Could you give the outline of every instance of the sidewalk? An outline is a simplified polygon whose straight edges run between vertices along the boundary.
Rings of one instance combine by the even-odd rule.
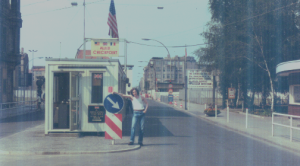
[[[236,109],[229,111],[229,122],[227,122],[227,109],[221,109],[221,112],[216,119],[213,115],[213,117],[209,117],[205,116],[204,112],[205,106],[203,105],[192,103],[189,104],[189,110],[184,110],[184,105],[184,101],[177,101],[177,107],[170,105],[166,103],[165,104],[178,110],[185,112],[194,116],[205,120],[213,124],[244,135],[264,142],[274,146],[278,146],[283,148],[286,150],[294,152],[300,154],[300,130],[293,130],[293,139],[290,143],[290,130],[291,129],[279,126],[274,126],[274,137],[272,137],[272,117],[266,117],[248,114],[248,124],[246,129],[246,114],[241,111]],[[289,125],[291,121],[286,117],[282,117],[274,116],[274,122],[282,124]],[[293,119],[293,127],[300,127],[300,119]],[[180,108],[180,104],[182,104],[183,108]]]
[[[102,134],[102,136],[98,136],[71,134],[68,133],[59,135],[51,134],[49,136],[45,136],[44,131],[44,122],[43,124],[11,135],[0,139],[0,154],[9,155],[48,155],[71,154],[93,154],[108,153],[121,152],[139,149],[140,145],[137,144],[133,145],[128,145],[129,136],[123,136],[123,139],[119,140],[115,140],[115,144],[112,146],[112,140],[106,140]]]

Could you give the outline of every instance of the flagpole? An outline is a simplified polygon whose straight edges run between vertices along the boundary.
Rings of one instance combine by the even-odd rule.
[[[187,55],[186,44],[185,46],[185,57],[184,70],[185,80],[184,78],[185,82],[185,110],[187,110],[187,82],[188,84],[187,76],[187,72],[186,68],[187,70],[186,63],[186,59]]]
[[[83,5],[84,7],[84,46],[83,55],[83,59],[87,58],[86,57],[86,46],[85,33],[85,0],[84,1]]]

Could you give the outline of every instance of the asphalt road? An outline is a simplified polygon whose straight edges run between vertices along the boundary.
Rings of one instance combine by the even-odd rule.
[[[43,123],[44,123],[44,111],[35,112],[23,115],[16,116],[8,118],[2,119],[0,119],[0,139],[2,138],[10,135],[24,130],[28,128],[34,127]]]
[[[149,101],[150,106],[146,116],[144,146],[138,150],[119,153],[115,153],[92,155],[47,155],[24,156],[14,155],[0,156],[0,165],[20,165],[24,166],[41,165],[45,166],[62,165],[115,165],[124,166],[122,165],[147,166],[157,165],[170,166],[184,165],[199,166],[253,166],[269,165],[272,166],[286,165],[293,166],[299,165],[300,161],[300,157],[292,153],[270,145],[239,134],[219,127],[200,119],[166,106],[162,104],[151,101]],[[123,125],[123,137],[128,139],[129,134],[130,118],[127,118]]]

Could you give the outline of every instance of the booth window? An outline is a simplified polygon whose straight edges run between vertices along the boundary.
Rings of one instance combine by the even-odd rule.
[[[293,97],[294,95],[294,103],[300,103],[300,86],[294,86]]]
[[[102,103],[103,101],[103,73],[93,73],[92,76],[92,82],[91,103]]]

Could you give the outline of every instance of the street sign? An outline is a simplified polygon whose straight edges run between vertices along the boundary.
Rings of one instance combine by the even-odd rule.
[[[171,84],[169,84],[169,88],[173,88],[173,85]]]
[[[168,96],[168,102],[173,102],[173,96],[174,95],[170,94]]]
[[[211,73],[203,71],[204,70],[191,69],[193,70],[187,70],[187,74],[188,80],[187,85],[188,83],[188,88],[213,88],[213,81],[212,79],[213,77]]]
[[[116,94],[109,94],[104,100],[104,106],[107,111],[114,114],[117,113],[123,108],[124,104],[123,98],[120,95]]]
[[[236,93],[235,89],[236,88],[228,88],[228,99],[235,99],[235,91]]]

